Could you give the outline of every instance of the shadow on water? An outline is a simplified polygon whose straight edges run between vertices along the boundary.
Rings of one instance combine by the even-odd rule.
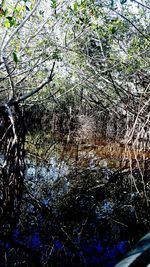
[[[134,151],[130,150],[130,158],[129,153],[122,144],[114,144],[98,141],[91,144],[48,144],[38,150],[37,145],[32,146],[32,149],[28,147],[29,155],[26,159],[26,166],[24,192],[21,207],[21,213],[18,221],[9,235],[0,235],[0,266],[57,266],[61,267],[70,266],[90,266],[113,267],[131,247],[134,242],[147,230],[147,227],[143,228],[139,222],[143,218],[138,216],[145,205],[144,199],[137,190],[132,179],[131,174],[129,169],[132,157],[133,176],[137,179],[141,176],[136,167],[136,160],[134,160]],[[140,180],[137,183],[137,187],[142,187]],[[2,155],[0,164],[3,163]],[[137,158],[141,158],[140,152]],[[145,157],[149,157],[147,153]]]

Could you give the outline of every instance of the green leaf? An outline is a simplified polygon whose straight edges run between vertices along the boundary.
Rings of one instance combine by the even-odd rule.
[[[10,24],[9,20],[7,18],[4,22],[4,26],[7,28],[10,28],[11,27]]]
[[[74,12],[77,12],[78,6],[77,2],[75,2],[73,6],[74,8]]]
[[[60,60],[61,59],[60,50],[56,48],[57,49],[53,52],[52,57],[53,59]]]
[[[51,2],[52,8],[56,8],[57,5],[56,0],[51,0]]]
[[[10,27],[11,27],[16,25],[16,21],[15,18],[14,18],[10,16],[9,16],[5,18],[9,21]]]
[[[13,52],[13,59],[16,64],[18,63],[18,58],[16,52]]]
[[[116,31],[116,28],[114,27],[113,28],[112,26],[111,31],[113,35]]]

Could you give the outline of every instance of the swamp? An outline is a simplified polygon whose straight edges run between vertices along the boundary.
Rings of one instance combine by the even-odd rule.
[[[150,248],[149,234],[150,228],[150,30],[150,6],[148,0],[34,0],[12,1],[2,0],[0,4],[0,267],[40,267],[110,267],[149,266],[150,262],[149,252]]]

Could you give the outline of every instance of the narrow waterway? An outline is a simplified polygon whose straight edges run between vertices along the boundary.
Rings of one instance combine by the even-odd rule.
[[[27,147],[28,152],[25,162],[26,166],[25,175],[25,187],[19,220],[11,232],[11,235],[5,240],[1,240],[0,247],[1,266],[36,266],[37,262],[33,258],[34,255],[40,266],[89,266],[113,267],[132,246],[137,240],[147,229],[146,225],[142,227],[139,223],[139,215],[141,207],[136,206],[135,202],[139,202],[138,206],[142,201],[139,190],[143,181],[140,182],[141,177],[138,171],[138,167],[142,168],[143,160],[148,158],[148,152],[144,154],[131,148],[127,148],[121,144],[98,141],[91,143],[67,144],[47,143],[44,147],[35,145],[31,147]],[[2,155],[0,158],[0,165],[4,164]]]

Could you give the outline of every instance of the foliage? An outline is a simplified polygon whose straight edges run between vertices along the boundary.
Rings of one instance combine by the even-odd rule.
[[[150,65],[149,1],[103,0],[99,1],[93,0],[35,0],[14,1],[2,0],[0,4],[0,81],[1,85],[0,92],[0,141],[1,145],[0,152],[5,156],[0,167],[0,182],[2,190],[0,202],[0,210],[5,212],[0,224],[0,237],[5,241],[10,237],[19,219],[20,208],[23,195],[25,170],[24,165],[24,154],[25,135],[31,128],[36,132],[36,123],[42,131],[37,138],[29,133],[26,139],[26,150],[38,150],[38,156],[47,160],[50,156],[49,147],[41,149],[41,139],[47,123],[52,131],[57,123],[56,129],[63,135],[67,134],[67,144],[70,140],[70,136],[75,136],[75,132],[80,125],[84,136],[85,130],[89,133],[89,129],[100,132],[103,137],[109,137],[113,126],[114,132],[111,137],[124,138],[127,145],[132,143],[135,150],[145,151],[149,148],[150,140],[150,111],[149,107],[150,103],[149,92],[150,81],[149,77]],[[137,189],[142,205],[149,204],[149,194],[145,182],[147,178],[144,167],[138,166],[140,176],[138,187],[133,176],[131,177],[131,187]],[[82,187],[84,192],[74,200],[73,213],[81,207],[83,197],[90,189],[90,183],[84,187],[87,177],[81,175],[81,180],[77,181],[78,186],[77,191]],[[68,207],[64,203],[70,204],[76,188],[76,180],[77,176],[75,171],[75,177],[72,181],[73,185],[70,189],[65,202],[61,199],[55,204],[65,211],[62,218],[70,229],[65,220],[65,213]],[[115,185],[115,190],[118,195],[124,186],[117,175],[118,181]],[[32,201],[41,209],[42,205],[38,200],[31,197]],[[64,176],[59,185],[56,182],[56,189],[64,183]],[[50,207],[49,205],[46,215],[49,221]],[[87,215],[86,211],[83,220],[83,225]],[[144,196],[144,202],[141,195],[140,191]],[[47,256],[52,252],[46,251]],[[64,240],[67,233],[64,231]],[[92,205],[88,204],[90,210]],[[46,225],[51,226],[48,221]],[[52,138],[48,134],[47,138]],[[61,226],[60,230],[65,229]]]

